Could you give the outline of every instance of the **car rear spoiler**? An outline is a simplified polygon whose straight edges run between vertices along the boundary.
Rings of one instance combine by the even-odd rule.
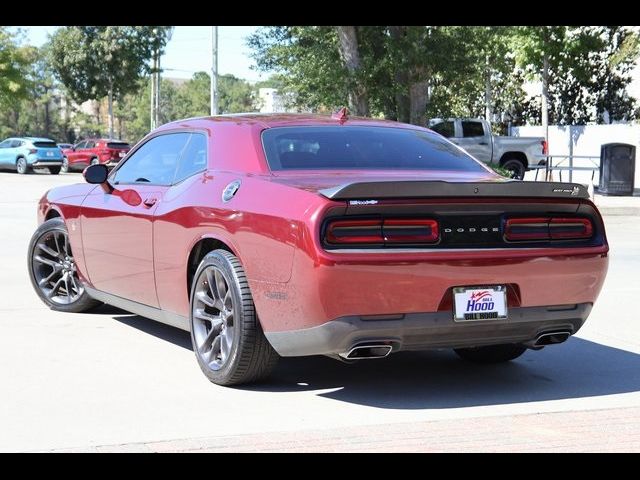
[[[584,185],[572,183],[548,182],[538,182],[509,180],[501,182],[457,182],[435,181],[387,181],[351,183],[318,191],[325,197],[335,200],[362,200],[387,198],[464,197],[531,197],[554,198],[574,198],[589,199],[589,193]]]

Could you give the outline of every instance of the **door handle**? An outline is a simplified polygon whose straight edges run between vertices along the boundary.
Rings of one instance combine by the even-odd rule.
[[[147,198],[143,201],[144,205],[148,207],[152,207],[157,202],[157,198],[153,197],[148,197],[150,198]]]

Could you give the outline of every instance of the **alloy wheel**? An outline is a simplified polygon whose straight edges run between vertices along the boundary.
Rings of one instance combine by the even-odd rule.
[[[64,173],[68,173],[69,169],[68,157],[67,159],[66,155],[64,158],[63,156],[63,160],[61,168],[61,172]]]
[[[26,159],[22,158],[19,158],[17,162],[16,168],[18,173],[22,174],[26,173],[27,169],[27,164]]]
[[[229,282],[221,270],[213,266],[209,266],[202,271],[198,279],[192,308],[194,336],[197,355],[213,370],[219,370],[224,366],[231,353],[235,334],[234,323],[235,307],[232,293],[229,287]]]
[[[32,256],[32,267],[36,283],[41,292],[53,303],[61,305],[72,304],[82,296],[84,289],[78,277],[77,271],[67,233],[57,230],[52,230],[44,233],[37,241]]]

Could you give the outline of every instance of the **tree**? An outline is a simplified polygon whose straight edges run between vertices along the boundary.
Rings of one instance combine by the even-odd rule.
[[[341,57],[348,73],[348,88],[349,105],[353,112],[357,115],[365,116],[369,114],[369,107],[365,84],[359,78],[362,71],[358,43],[357,26],[336,26],[339,40],[339,49]]]
[[[16,35],[9,32],[7,27],[0,27],[0,106],[5,106],[13,104],[28,96],[27,88],[28,84],[25,78],[24,73],[29,64],[28,52],[23,48],[21,48],[16,40]]]
[[[147,26],[95,26],[77,27],[61,27],[52,35],[50,61],[57,76],[78,103],[108,96],[109,114],[109,132],[113,137],[114,129],[113,100],[133,91],[138,87],[137,81],[150,71],[148,62],[155,48],[163,48],[166,42],[165,34],[169,27]]]

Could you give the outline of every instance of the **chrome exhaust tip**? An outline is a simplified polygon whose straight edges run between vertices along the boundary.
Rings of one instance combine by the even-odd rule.
[[[389,355],[392,350],[392,345],[388,344],[364,344],[360,345],[357,345],[347,352],[341,353],[338,355],[341,357],[348,360],[373,359],[378,358],[383,358]]]
[[[552,332],[546,332],[539,335],[534,343],[533,347],[540,347],[549,345],[562,343],[567,340],[570,336],[572,332],[566,331],[556,331]]]

